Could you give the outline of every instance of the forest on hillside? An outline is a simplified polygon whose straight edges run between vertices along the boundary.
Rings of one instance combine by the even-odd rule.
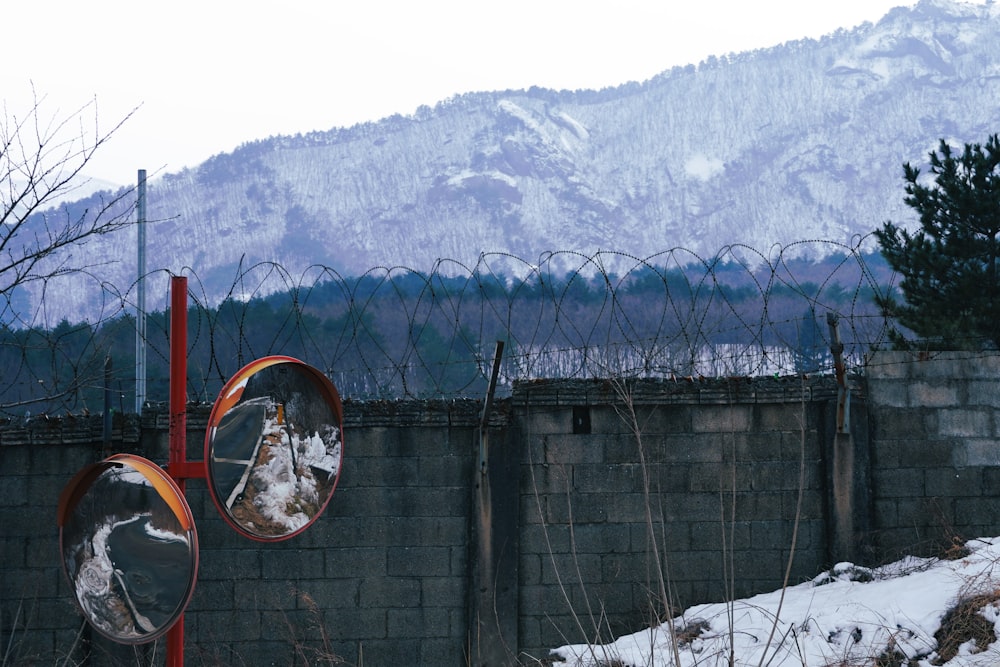
[[[797,260],[752,268],[733,261],[669,267],[640,263],[623,274],[578,271],[556,275],[541,268],[517,279],[500,273],[430,274],[400,269],[374,269],[357,278],[326,278],[274,294],[244,296],[243,286],[214,307],[194,302],[188,313],[188,399],[211,403],[224,382],[247,362],[273,353],[296,357],[326,372],[345,398],[482,397],[498,340],[504,343],[501,383],[538,378],[752,376],[831,372],[829,313],[835,316],[849,358],[857,359],[869,348],[884,344],[885,322],[874,303],[875,292],[891,289],[891,278],[878,255],[848,254],[827,257],[824,261]],[[135,390],[136,315],[128,312],[95,324],[63,321],[50,330],[7,327],[0,330],[0,362],[7,371],[0,387],[0,405],[8,415],[102,411],[109,396],[112,410],[133,411]],[[169,311],[146,314],[147,398],[154,403],[167,400],[169,369]]]

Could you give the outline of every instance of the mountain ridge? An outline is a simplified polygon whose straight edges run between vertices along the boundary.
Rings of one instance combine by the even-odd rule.
[[[813,238],[852,246],[887,219],[901,224],[912,218],[903,201],[902,162],[922,163],[941,137],[956,142],[980,142],[1000,127],[1000,11],[995,5],[971,5],[944,0],[922,0],[912,8],[893,8],[879,22],[750,52],[709,58],[696,66],[674,67],[646,81],[593,91],[516,90],[466,93],[416,111],[350,127],[257,140],[149,184],[149,266],[152,271],[192,271],[202,277],[209,297],[223,295],[242,266],[273,262],[298,277],[317,265],[347,275],[359,275],[375,265],[400,265],[426,271],[444,259],[472,267],[484,253],[507,254],[528,264],[544,254],[568,249],[585,256],[609,249],[642,258],[677,246],[709,258],[724,248],[743,245],[760,250]],[[117,259],[101,265],[105,280],[127,291],[135,273],[135,233],[123,233],[88,244],[79,255]],[[75,287],[57,295],[69,307],[82,300]]]

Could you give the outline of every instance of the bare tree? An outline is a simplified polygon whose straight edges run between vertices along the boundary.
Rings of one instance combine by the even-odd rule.
[[[33,92],[33,105],[22,115],[11,112],[5,101],[0,116],[0,297],[9,318],[12,293],[20,286],[90,269],[88,265],[75,265],[72,258],[62,251],[86,242],[90,238],[114,232],[133,223],[134,188],[121,189],[115,194],[96,198],[85,208],[57,207],[58,201],[70,199],[88,183],[84,173],[95,154],[132,115],[134,110],[106,130],[99,125],[96,99],[67,115],[50,115],[44,112],[41,98]]]
[[[87,408],[81,401],[82,392],[99,385],[107,352],[95,343],[96,328],[88,324],[74,326],[64,321],[50,330],[43,314],[47,286],[58,291],[79,275],[93,276],[96,265],[106,260],[87,259],[78,249],[88,241],[120,230],[134,223],[135,188],[123,188],[112,194],[88,195],[86,170],[97,152],[132,115],[134,110],[105,130],[99,123],[96,99],[65,115],[45,112],[43,99],[32,89],[32,104],[23,112],[13,112],[5,101],[0,110],[0,332],[0,361],[5,370],[0,386],[0,411],[20,411],[30,406],[37,411]]]

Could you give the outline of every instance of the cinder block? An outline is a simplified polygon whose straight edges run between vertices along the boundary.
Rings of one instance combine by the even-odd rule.
[[[28,477],[20,475],[5,474],[0,485],[0,511],[7,508],[12,508],[25,507],[31,505],[35,501],[46,496],[35,497],[29,496],[28,487]],[[54,497],[59,497],[56,493]]]
[[[420,460],[417,456],[397,456],[392,457],[353,459],[348,455],[343,462],[342,479],[346,485],[354,487],[370,487],[411,486],[420,483],[418,471]]]
[[[728,461],[734,458],[739,462],[761,460],[780,460],[783,456],[783,434],[770,431],[753,432],[729,435],[724,447],[724,458]]]
[[[901,439],[914,439],[925,438],[927,434],[926,419],[925,420],[926,411],[911,408],[893,409],[879,407],[875,412],[872,419],[875,430],[874,434],[875,438],[874,446],[879,447],[883,441],[893,441]]]
[[[904,408],[912,406],[909,399],[908,383],[900,380],[869,377],[866,383],[867,391],[872,404],[881,408]]]
[[[577,525],[591,523],[603,523],[610,520],[613,513],[618,506],[617,498],[634,496],[634,494],[608,492],[600,493],[574,494],[570,496],[563,494],[547,494],[529,502],[539,505],[545,514],[538,519],[551,525],[570,524]]]
[[[780,550],[789,548],[790,544],[793,526],[791,522],[786,520],[777,520],[775,521],[756,521],[751,523],[751,548],[755,554],[755,558],[760,558],[760,554],[772,550]]]
[[[754,462],[747,465],[751,468],[752,490],[767,492],[790,490],[797,490],[800,486],[800,465],[798,461],[791,460],[789,461],[770,461]]]
[[[236,608],[234,593],[234,580],[208,580],[197,582],[189,607],[190,611],[209,610],[228,610]]]
[[[893,469],[875,470],[873,474],[873,486],[875,499],[890,498],[906,498],[921,497],[925,496],[924,470],[919,468],[901,468]]]
[[[478,450],[474,451],[471,445],[463,455],[450,455],[438,457],[431,457],[421,456],[417,461],[417,469],[410,483],[416,484],[427,487],[445,487],[450,486],[467,487],[473,477],[474,471],[478,471]],[[491,447],[506,453],[503,442],[491,442]]]
[[[878,498],[873,501],[873,523],[872,527],[876,530],[889,527],[894,527],[900,525],[898,517],[898,500],[894,498]]]
[[[58,541],[53,535],[40,531],[36,531],[35,535],[27,537],[25,543],[26,562],[43,574],[37,580],[36,594],[42,597],[54,596],[57,578],[62,576],[62,557],[58,548]]]
[[[708,463],[704,464],[696,463],[685,465],[674,465],[663,463],[654,463],[647,460],[641,467],[648,479],[650,493],[674,492],[687,490],[691,488],[691,477],[693,466],[698,465],[705,465],[710,467],[717,464]]]
[[[383,510],[390,514],[403,517],[418,517],[435,518],[445,516],[467,516],[470,510],[471,496],[471,490],[460,487],[442,487],[438,488],[408,487],[387,490],[386,494],[389,505]]]
[[[755,546],[753,551],[739,552],[733,555],[733,566],[735,573],[735,584],[746,587],[752,582],[771,581],[781,581],[787,564],[789,541],[784,535],[778,536],[768,535],[767,539],[759,539],[759,544],[769,546]]]
[[[664,516],[668,522],[695,522],[710,521],[722,516],[719,493],[685,493],[683,494],[663,494],[658,497],[659,505]]]
[[[572,552],[563,554],[550,554],[541,558],[542,572],[542,583],[555,585],[561,582],[568,586],[585,586],[592,583],[600,583],[601,559],[600,554],[590,553]]]
[[[277,610],[295,608],[298,591],[295,581],[287,579],[272,579],[266,578],[261,580],[240,580],[233,582],[234,588],[234,595],[239,604],[232,609]]]
[[[199,564],[199,580],[225,580],[258,579],[262,576],[261,559],[261,552],[257,549],[244,547],[239,549],[223,549],[202,553]]]
[[[572,407],[561,407],[547,406],[543,408],[535,408],[527,409],[523,413],[515,415],[514,419],[517,419],[523,432],[529,437],[536,437],[540,435],[572,433]]]
[[[383,546],[373,547],[361,547],[345,545],[326,549],[323,574],[325,578],[336,580],[357,578],[362,579],[386,575],[386,550]]]
[[[522,466],[521,479],[521,494],[531,496],[537,494],[552,494],[566,493],[572,489],[573,471],[573,466],[568,464],[529,464]]]
[[[642,491],[644,486],[641,466],[636,463],[611,465],[601,463],[597,464],[578,464],[573,466],[573,487],[575,491],[583,493],[592,492],[602,492],[609,493]]]
[[[958,406],[963,404],[959,385],[952,378],[939,382],[915,382],[908,385],[908,400],[911,407],[918,408],[944,408]]]
[[[387,554],[387,574],[391,577],[408,577],[447,576],[450,572],[450,551],[444,547],[416,547],[402,546],[400,547],[389,547]]]
[[[406,430],[404,435],[399,439],[400,451],[389,451],[390,455],[417,455],[423,457],[434,457],[457,456],[470,451],[477,440],[477,433],[475,429],[449,427],[445,424],[437,428],[420,428],[412,427]]]
[[[661,554],[672,580],[676,583],[685,581],[689,582],[703,580],[719,581],[723,571],[722,565],[725,554],[720,550],[694,551],[668,551]]]
[[[633,552],[644,554],[656,551],[681,551],[690,549],[693,542],[692,527],[698,522],[660,522],[655,519],[651,527],[646,521],[629,523],[631,546]],[[655,550],[653,543],[654,539],[656,543]]]
[[[414,577],[388,576],[381,578],[363,580],[360,587],[359,606],[366,609],[379,609],[383,610],[396,607],[412,607],[419,606],[421,593],[420,580]]]
[[[784,403],[780,404],[759,404],[754,406],[754,431],[768,433],[774,432],[791,431],[797,432],[803,429],[814,428],[816,419],[812,406],[795,403]]]
[[[985,496],[961,498],[955,498],[955,528],[960,530],[963,537],[971,539],[972,537],[991,536],[1000,522],[1000,499],[992,493]]]
[[[780,517],[787,521],[793,521],[798,513],[801,522],[813,519],[821,519],[825,517],[824,494],[822,489],[818,489],[814,492],[807,492],[802,494],[800,507],[798,494],[791,491],[781,494],[782,511]],[[859,513],[864,510],[857,508]]]
[[[943,409],[938,411],[938,432],[941,436],[950,437],[974,437],[987,438],[993,436],[993,423],[991,413],[985,409]]]
[[[996,466],[990,466],[983,469],[983,486],[985,491],[992,497],[1000,496],[1000,467]]]
[[[897,504],[898,526],[903,527],[912,527],[916,528],[930,526],[943,527],[943,522],[952,523],[951,499],[930,498],[923,496],[909,498],[899,498]],[[911,544],[916,544],[916,532],[910,536]]]
[[[982,492],[982,469],[978,467],[964,467],[962,468],[941,468],[929,469],[925,471],[925,488],[928,495],[932,497],[951,498],[966,496],[979,496]]]
[[[700,462],[721,462],[724,458],[723,454],[726,450],[726,444],[731,442],[731,433],[712,433],[706,432],[682,436],[678,435],[667,435],[656,437],[644,437],[643,442],[646,461],[652,463],[665,463],[670,464]]]
[[[749,521],[724,521],[720,518],[717,522],[691,522],[690,529],[692,537],[690,549],[698,551],[741,551],[749,548],[751,534]]]
[[[202,637],[225,637],[229,642],[255,641],[266,638],[262,633],[260,611],[252,607],[251,601],[244,600],[244,606],[226,611],[202,611],[197,614],[198,633]]]
[[[467,648],[464,642],[454,637],[448,638],[441,638],[421,639],[420,645],[419,664],[424,665],[460,665],[467,664]],[[510,655],[511,664],[515,664],[516,656]],[[514,650],[512,643],[510,648]]]
[[[340,649],[340,654],[345,658],[358,648],[358,644],[363,644],[372,639],[384,639],[389,636],[386,620],[386,608],[358,608],[353,610],[327,614],[323,612],[326,623],[325,627],[333,641],[344,642],[345,646]],[[297,610],[308,620],[310,613],[303,610]]]
[[[983,467],[993,467],[1000,466],[1000,448],[996,439],[988,439],[970,438],[956,441],[950,449],[951,459],[948,464],[958,467],[972,466]]]
[[[692,429],[692,410],[691,406],[676,404],[650,405],[636,406],[635,413],[635,422],[642,433],[647,434],[677,434],[690,433]]]
[[[426,602],[418,607],[405,609],[395,608],[387,610],[387,625],[393,632],[393,638],[413,638],[421,641],[427,638],[448,637],[450,632],[448,611],[444,608],[433,606]]]
[[[603,497],[603,504],[606,520],[612,523],[626,523],[645,522],[646,510],[651,500],[643,493],[613,493]],[[658,515],[654,508],[654,516]]]
[[[738,493],[735,504],[735,518],[740,521],[765,521],[780,518],[782,514],[782,493],[778,492],[751,491]],[[730,497],[727,493],[724,497],[723,503],[728,514],[732,502]]]
[[[995,377],[991,379],[976,380],[965,382],[967,395],[966,402],[967,406],[986,406],[992,408],[1000,408],[1000,380]]]
[[[587,587],[573,587],[572,592],[572,598],[575,607],[582,610],[600,610],[600,614],[611,624],[611,619],[619,620],[625,615],[630,614],[636,610],[632,595],[632,584],[627,581],[612,582],[602,581]],[[641,575],[637,571],[634,575]]]
[[[281,542],[279,549],[270,549],[262,554],[261,563],[262,576],[266,579],[275,579],[292,580],[302,577],[309,578],[319,576],[324,572],[324,554],[322,550],[312,549],[300,549],[284,546],[294,544],[293,542]]]
[[[734,483],[734,477],[737,491],[748,489],[752,476],[749,471],[749,466],[734,466],[730,464],[710,463],[693,463],[682,467],[687,472],[688,484],[686,490],[693,493],[712,492],[718,492],[722,490],[732,490]],[[672,486],[657,487],[669,492],[683,492],[685,488]]]
[[[560,434],[558,435],[548,435],[544,439],[545,462],[549,464],[563,465],[581,463],[603,463],[605,449],[604,445],[605,435],[586,435]]]
[[[294,608],[308,610],[317,608],[325,610],[335,610],[337,615],[347,612],[352,612],[357,608],[360,596],[360,585],[363,577],[355,572],[351,572],[349,577],[346,572],[338,578],[326,578],[321,574],[314,578],[304,578],[294,581],[291,591],[293,595]]]
[[[712,405],[692,407],[692,432],[697,433],[722,433],[747,431],[751,429],[752,421],[752,406],[746,405]]]
[[[605,555],[628,551],[630,547],[630,530],[628,524],[586,524],[575,527],[573,531],[573,547],[577,553],[592,553]]]
[[[421,580],[422,601],[424,606],[437,607],[445,609],[464,609],[466,603],[467,583],[465,576],[450,576],[448,577],[426,577]]]

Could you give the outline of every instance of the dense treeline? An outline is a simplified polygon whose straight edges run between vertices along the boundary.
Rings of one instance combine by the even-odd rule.
[[[227,299],[214,308],[191,306],[188,316],[188,400],[212,402],[225,380],[245,364],[267,354],[293,355],[327,372],[346,397],[482,396],[496,341],[505,342],[504,378],[574,377],[629,374],[661,376],[821,372],[829,369],[827,311],[849,324],[841,333],[850,350],[879,343],[885,325],[873,304],[881,269],[878,257],[852,256],[753,270],[732,263],[666,269],[645,264],[620,276],[609,273],[551,275],[540,270],[519,278],[497,274],[454,276],[406,271],[376,270],[357,278],[326,281],[251,300]],[[7,371],[0,389],[0,403],[9,414],[102,411],[109,391],[112,410],[134,410],[136,344],[134,315],[126,315],[95,324],[63,322],[51,330],[5,328],[0,333],[0,360]],[[147,314],[147,396],[149,401],[166,401],[169,375],[169,312]]]

